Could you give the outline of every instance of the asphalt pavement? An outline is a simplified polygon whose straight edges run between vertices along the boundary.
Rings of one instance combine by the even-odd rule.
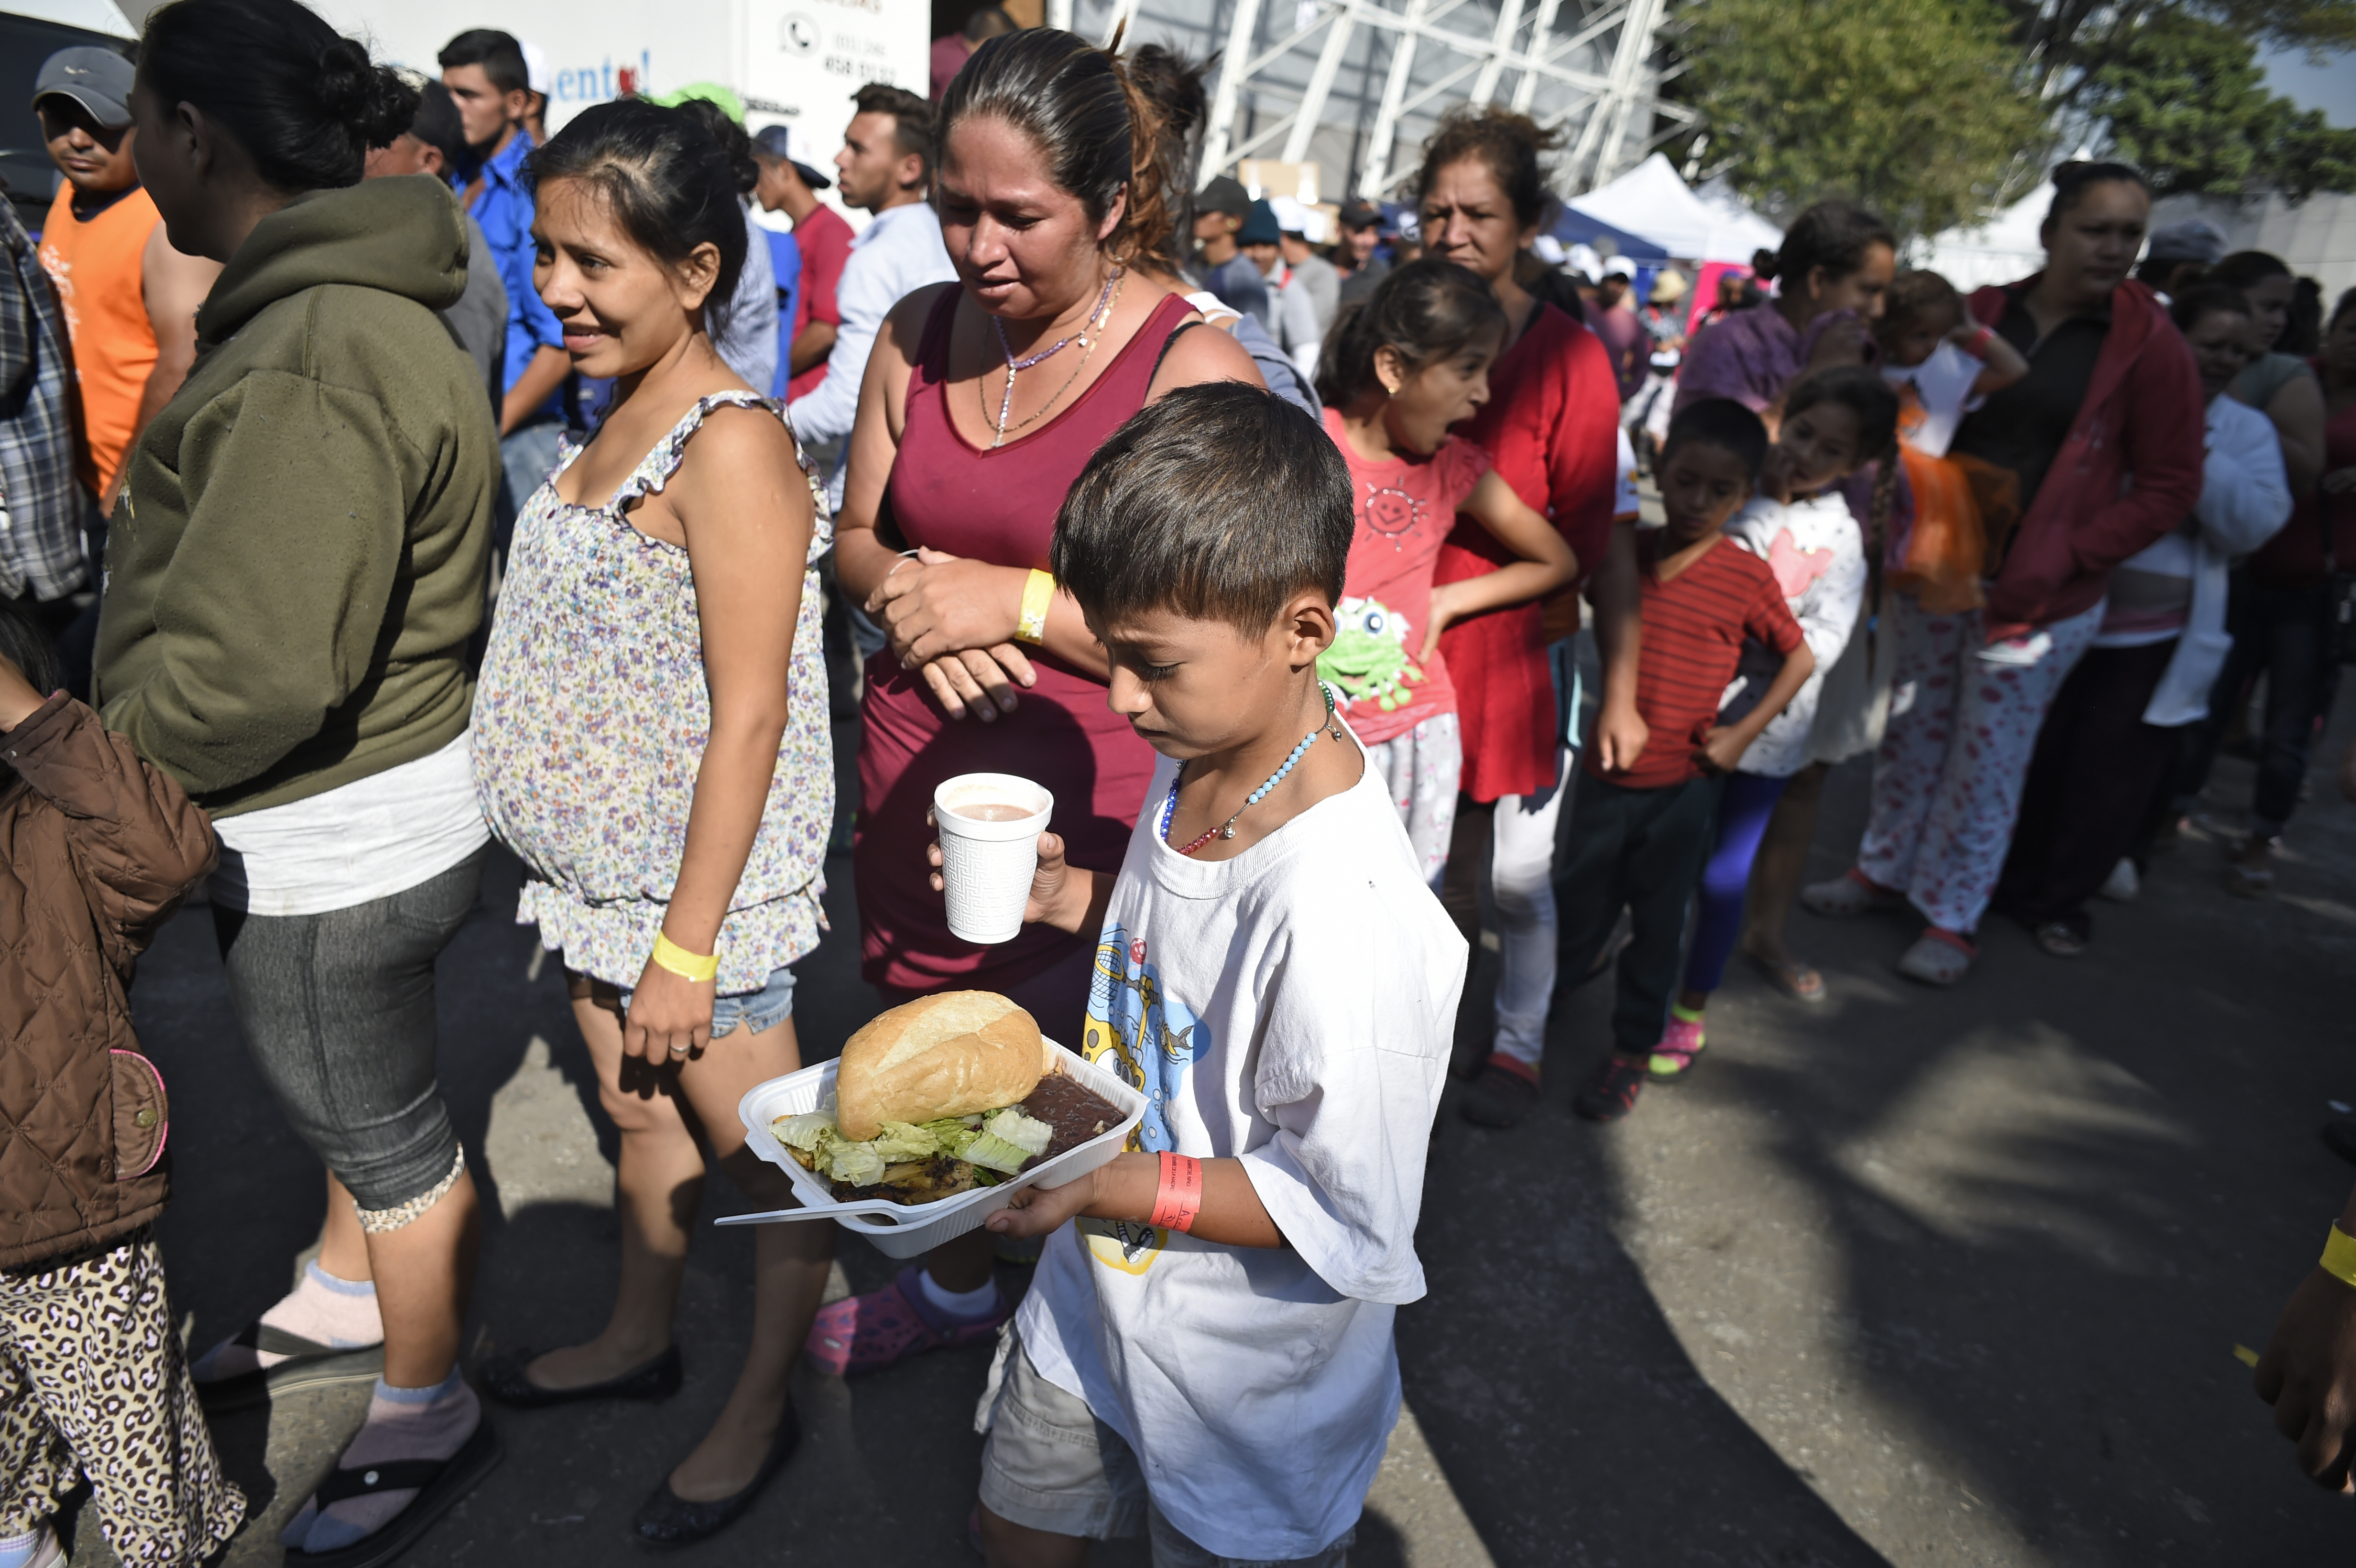
[[[1570,1116],[1569,1089],[1604,1043],[1610,982],[1586,987],[1557,1010],[1541,1110],[1510,1135],[1471,1128],[1447,1102],[1434,1132],[1419,1243],[1432,1290],[1398,1320],[1408,1408],[1361,1527],[1355,1566],[2282,1563],[2347,1562],[2356,1513],[2297,1477],[2233,1350],[2261,1344],[2356,1176],[2315,1138],[2330,1100],[2356,1100],[2345,997],[2356,970],[2356,808],[2332,796],[2323,766],[2273,899],[2245,901],[2222,890],[2222,848],[2197,834],[2159,861],[2139,901],[2102,907],[2086,956],[2056,961],[1993,919],[1978,970],[1950,993],[1913,987],[1891,969],[1912,933],[1898,917],[1794,922],[1831,996],[1807,1008],[1738,971],[1711,1014],[1711,1051],[1691,1083],[1649,1093],[1628,1122],[1601,1130]],[[443,1080],[487,1205],[484,1258],[466,1353],[585,1338],[602,1324],[614,1278],[613,1150],[555,967],[512,921],[516,873],[503,859],[440,969]],[[232,1018],[204,910],[166,928],[133,994],[142,1037],[172,1086],[176,1198],[161,1229],[176,1308],[197,1348],[229,1333],[285,1289],[322,1221],[319,1171],[259,1083]],[[498,1413],[506,1462],[412,1552],[417,1564],[640,1563],[629,1516],[719,1408],[746,1337],[750,1247],[744,1233],[701,1228],[679,1315],[687,1385],[669,1402]],[[800,1454],[733,1531],[671,1560],[961,1567],[980,1445],[972,1417],[989,1358],[945,1351],[851,1384],[804,1370],[797,1391],[807,1434]],[[276,1534],[362,1413],[366,1387],[311,1392],[216,1424],[228,1467],[256,1504],[230,1563],[276,1564]],[[833,934],[801,967],[796,1018],[810,1058],[829,1054],[880,1006],[858,976],[848,858],[829,860]],[[1837,871],[1862,824],[1866,772],[1852,763],[1830,788],[1815,869]],[[833,1290],[873,1288],[897,1265],[845,1235]],[[2225,763],[2213,794],[2222,813],[2245,801],[2249,768]],[[704,1218],[745,1206],[715,1179]],[[1097,1563],[1142,1564],[1137,1546],[1114,1545]],[[86,1528],[77,1563],[108,1561]]]

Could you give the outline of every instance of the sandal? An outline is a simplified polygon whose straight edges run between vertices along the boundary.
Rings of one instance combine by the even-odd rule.
[[[920,1277],[921,1265],[909,1265],[883,1289],[837,1301],[819,1311],[806,1340],[804,1351],[823,1371],[846,1378],[883,1371],[923,1351],[994,1341],[1001,1326],[1012,1316],[1012,1307],[1001,1290],[992,1311],[983,1318],[963,1323],[943,1315],[926,1299]]]
[[[1755,971],[1775,989],[1789,998],[1806,1003],[1821,1002],[1826,996],[1826,987],[1821,974],[1810,965],[1794,959],[1774,959],[1745,951],[1744,955]]]
[[[334,1348],[265,1324],[258,1318],[251,1321],[228,1343],[284,1359],[271,1365],[195,1385],[200,1403],[209,1414],[225,1414],[271,1403],[283,1394],[306,1388],[353,1382],[373,1382],[383,1371],[383,1345]]]
[[[1953,985],[1967,974],[1977,955],[1977,949],[1968,937],[1933,926],[1926,928],[1896,965],[1900,974],[1925,984],[1945,987]]]
[[[1903,901],[1901,894],[1872,880],[1853,866],[1839,877],[1805,887],[1799,897],[1802,905],[1818,915],[1834,918],[1847,918],[1881,908],[1895,908]]]
[[[1682,1017],[1682,1009],[1674,1008],[1664,1035],[1648,1058],[1648,1072],[1653,1082],[1677,1083],[1689,1074],[1706,1048],[1705,1016]]]
[[[404,1552],[441,1515],[465,1498],[503,1458],[503,1448],[487,1415],[463,1446],[446,1460],[389,1461],[360,1469],[332,1469],[312,1494],[316,1506],[323,1509],[335,1502],[385,1490],[416,1489],[417,1494],[400,1513],[370,1534],[348,1546],[317,1554],[289,1547],[283,1557],[287,1568],[379,1568]]]
[[[2087,946],[2088,935],[2069,922],[2057,920],[2040,923],[2033,929],[2032,937],[2040,950],[2054,957],[2070,958],[2081,955]]]

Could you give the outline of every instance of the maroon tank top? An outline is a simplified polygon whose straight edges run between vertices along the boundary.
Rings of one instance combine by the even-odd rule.
[[[902,672],[887,649],[868,662],[860,761],[862,804],[853,857],[866,979],[910,992],[968,987],[1002,990],[1066,959],[1076,945],[1095,941],[1034,926],[1009,944],[980,948],[948,933],[941,897],[928,886],[926,810],[937,784],[963,772],[1005,772],[1033,779],[1055,795],[1052,829],[1065,837],[1072,863],[1111,872],[1120,866],[1156,756],[1107,705],[1107,686],[1087,672],[1033,647],[1037,686],[1022,692],[1016,711],[991,722],[948,720],[919,676]],[[908,380],[905,428],[888,485],[892,514],[904,542],[1001,566],[1045,570],[1055,517],[1066,493],[1105,438],[1141,408],[1168,342],[1193,308],[1182,297],[1167,296],[1093,385],[1044,425],[993,450],[974,445],[951,423],[947,400],[950,330],[962,290],[948,288],[928,315]],[[1077,1039],[1085,991],[1076,992],[1071,1017],[1040,1017],[1042,1030],[1066,1043]]]

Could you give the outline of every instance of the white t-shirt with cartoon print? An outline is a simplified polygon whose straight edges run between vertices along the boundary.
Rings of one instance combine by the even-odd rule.
[[[1239,1159],[1288,1245],[1275,1251],[1226,1246],[1142,1224],[1079,1220],[1051,1235],[1016,1322],[1023,1346],[1043,1376],[1083,1399],[1137,1451],[1155,1506],[1194,1542],[1221,1556],[1281,1560],[1315,1554],[1356,1521],[1399,1408],[1394,1310],[1426,1292],[1414,1246],[1430,1125],[1438,1104],[1465,965],[1464,943],[1428,887],[1380,774],[1368,766],[1354,787],[1321,802],[1232,860],[1206,863],[1179,855],[1157,833],[1175,763],[1157,768],[1106,915],[1081,1053],[1136,1083],[1150,1102],[1131,1148]]]
[[[1826,679],[1857,629],[1868,577],[1861,532],[1840,491],[1833,490],[1786,504],[1759,496],[1725,526],[1730,538],[1769,565],[1815,658],[1814,671],[1784,709],[1767,724],[1740,758],[1738,772],[1765,777],[1789,777],[1809,763],[1808,738]],[[1782,667],[1782,657],[1755,644],[1745,644],[1737,676],[1720,709],[1721,721],[1731,722],[1757,704]]]

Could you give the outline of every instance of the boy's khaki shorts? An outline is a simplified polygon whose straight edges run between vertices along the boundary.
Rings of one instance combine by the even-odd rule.
[[[1008,1355],[982,1461],[980,1499],[994,1515],[1031,1529],[1086,1539],[1150,1538],[1154,1568],[1344,1568],[1354,1529],[1311,1557],[1283,1560],[1240,1559],[1211,1553],[1185,1536],[1152,1506],[1137,1456],[1120,1435],[1096,1418],[1085,1402],[1041,1376],[1016,1338]]]

